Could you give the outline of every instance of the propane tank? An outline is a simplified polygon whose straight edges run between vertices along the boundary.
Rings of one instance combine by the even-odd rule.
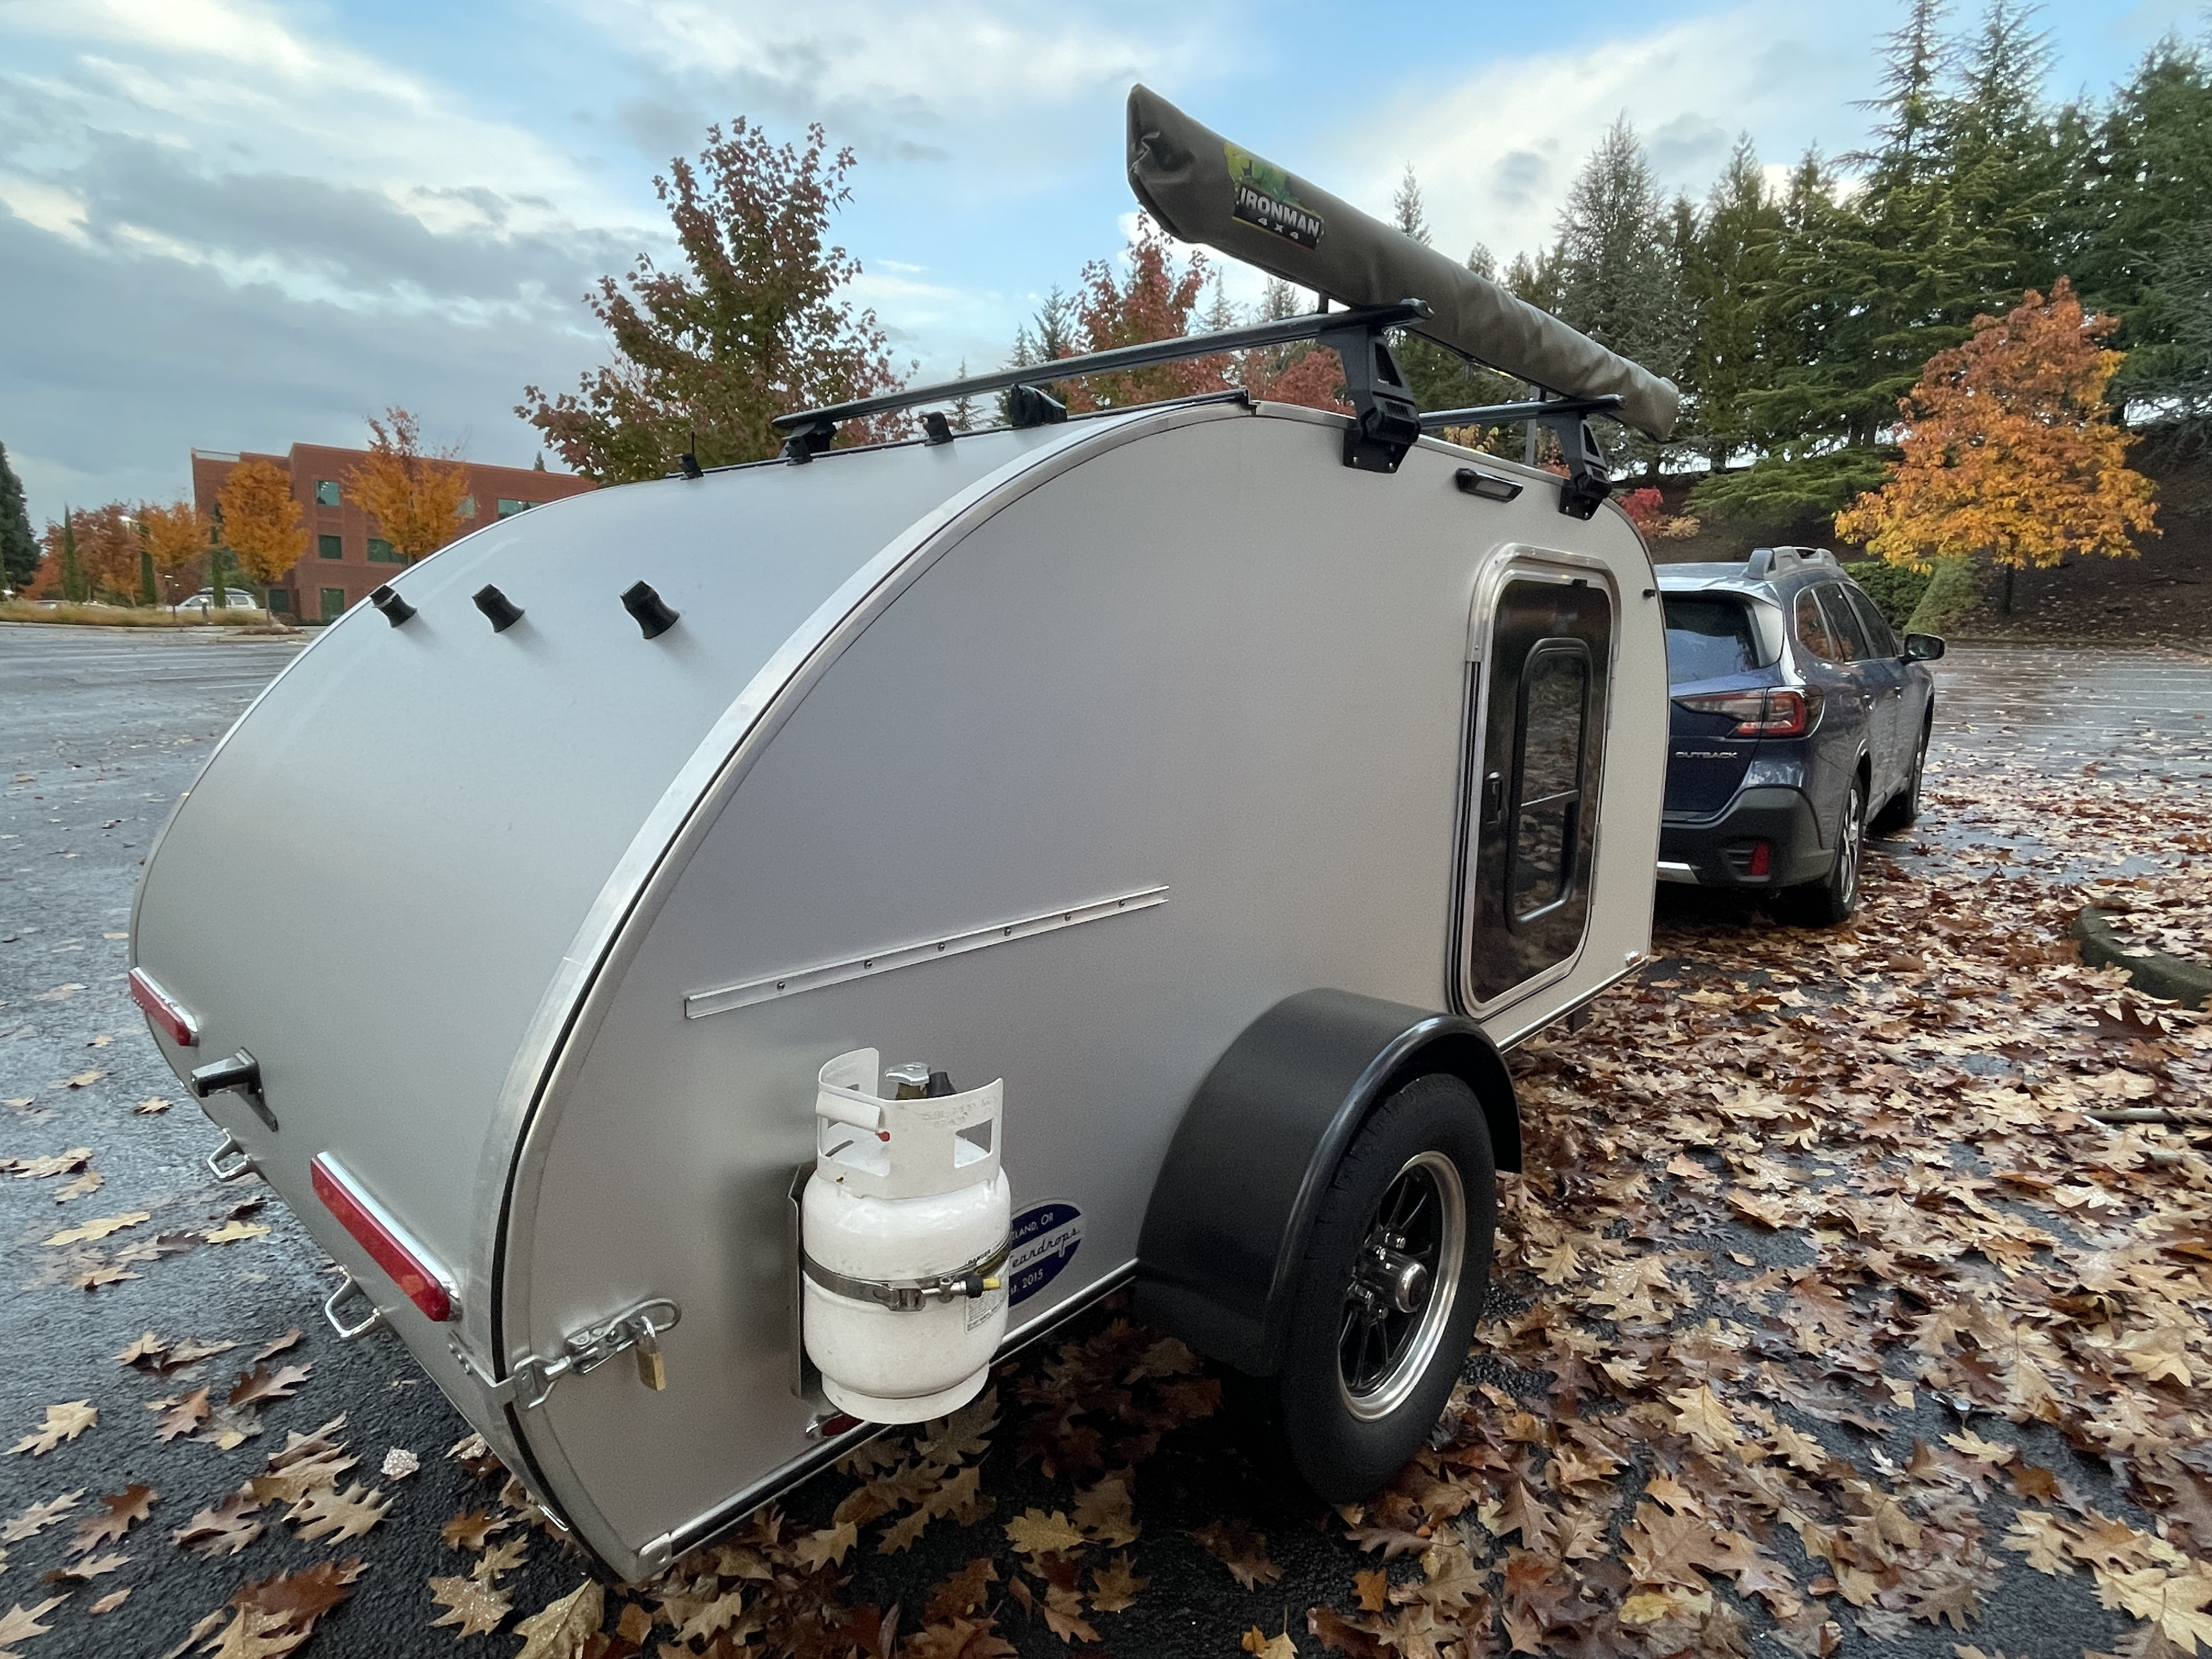
[[[821,1068],[817,1086],[817,1164],[802,1196],[803,1329],[805,1351],[822,1373],[824,1394],[837,1408],[868,1422],[898,1424],[926,1421],[957,1409],[980,1394],[1007,1322],[1008,1298],[1002,1275],[1011,1232],[1011,1184],[1001,1166],[1003,1081],[955,1093],[945,1074],[904,1066],[892,1070],[889,1097],[880,1089],[878,1051],[869,1048],[840,1055]]]

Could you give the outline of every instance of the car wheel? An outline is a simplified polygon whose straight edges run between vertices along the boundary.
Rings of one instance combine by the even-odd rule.
[[[1927,754],[1932,726],[1924,723],[1907,781],[1896,796],[1886,805],[1871,827],[1875,833],[1887,834],[1911,827],[1917,823],[1920,814],[1921,794]]]
[[[1846,921],[1856,911],[1866,827],[1866,797],[1863,783],[1855,775],[1848,789],[1836,840],[1835,855],[1828,874],[1819,881],[1781,890],[1776,896],[1778,914],[1784,920],[1802,926],[1833,926]]]
[[[1486,1294],[1495,1222],[1494,1164],[1486,1118],[1471,1090],[1457,1078],[1433,1073],[1407,1082],[1374,1111],[1343,1157],[1320,1206],[1294,1285],[1284,1370],[1278,1381],[1281,1432],[1291,1460],[1310,1488],[1330,1504],[1362,1500],[1387,1483],[1425,1441],[1465,1364],[1468,1339]]]

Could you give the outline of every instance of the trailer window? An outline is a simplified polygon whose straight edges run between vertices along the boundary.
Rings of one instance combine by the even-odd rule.
[[[1522,705],[1513,794],[1515,811],[1508,874],[1509,915],[1516,925],[1534,919],[1565,899],[1571,889],[1583,787],[1583,760],[1591,665],[1587,647],[1580,640],[1543,641],[1531,652],[1522,684]]]
[[[1664,599],[1666,643],[1670,683],[1680,685],[1746,672],[1759,668],[1760,654],[1750,614],[1744,605],[1732,599],[1700,595],[1677,595]]]

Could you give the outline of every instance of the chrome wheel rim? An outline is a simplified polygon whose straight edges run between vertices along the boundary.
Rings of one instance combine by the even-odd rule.
[[[1410,1158],[1388,1185],[1361,1241],[1342,1299],[1337,1339],[1338,1379],[1343,1401],[1355,1419],[1375,1421],[1403,1406],[1429,1370],[1457,1300],[1468,1236],[1465,1191],[1457,1167],[1440,1152],[1426,1151]]]
[[[1862,797],[1855,786],[1847,799],[1845,817],[1839,845],[1838,891],[1843,902],[1848,907],[1856,898],[1864,829]]]

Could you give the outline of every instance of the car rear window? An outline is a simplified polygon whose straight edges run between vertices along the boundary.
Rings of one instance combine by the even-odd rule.
[[[1759,666],[1758,645],[1750,615],[1742,605],[1730,599],[1702,595],[1674,595],[1664,599],[1667,650],[1670,682],[1686,684],[1749,672]]]

